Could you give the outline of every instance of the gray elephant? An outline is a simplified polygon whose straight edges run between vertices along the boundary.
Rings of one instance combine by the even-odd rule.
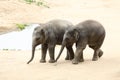
[[[99,60],[97,59],[103,55],[103,51],[100,48],[104,40],[105,36],[105,30],[102,25],[98,22],[93,20],[87,20],[78,24],[74,27],[70,29],[65,32],[63,40],[61,49],[57,58],[56,57],[56,61],[57,61],[61,54],[65,46],[70,46],[74,44],[72,43],[76,43],[76,49],[74,59],[72,61],[73,64],[78,64],[80,62],[84,61],[83,56],[83,51],[86,47],[86,45],[90,45],[88,46],[94,50],[93,60],[92,58],[93,61]]]
[[[49,62],[52,63],[56,62],[55,61],[54,56],[54,51],[55,47],[57,44],[60,45],[62,44],[63,36],[65,32],[68,28],[72,27],[74,25],[70,22],[65,20],[54,20],[50,21],[46,23],[42,24],[34,29],[32,39],[32,55],[31,59],[26,63],[28,64],[33,60],[34,56],[35,49],[37,45],[41,44],[41,55],[42,53],[40,62],[43,63],[47,62],[46,61],[46,55],[47,49],[49,50],[49,54],[50,58]],[[70,47],[66,47],[68,52],[67,55],[66,60],[73,59],[74,57],[74,53],[72,49],[72,46],[68,46]]]

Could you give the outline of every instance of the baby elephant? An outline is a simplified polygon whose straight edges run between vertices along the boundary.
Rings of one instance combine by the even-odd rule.
[[[63,36],[65,32],[68,28],[72,27],[73,25],[72,23],[65,20],[53,20],[51,21],[50,21],[44,24],[42,24],[34,29],[33,33],[32,42],[32,55],[31,59],[26,63],[28,64],[33,60],[34,56],[35,49],[37,45],[41,44],[41,48],[42,48],[41,52],[42,56],[41,54],[41,58],[40,62],[42,63],[46,62],[45,57],[46,59],[46,53],[48,48],[49,52],[50,58],[49,62],[52,63],[54,63],[55,62],[54,57],[54,50],[57,43],[58,45],[62,44]],[[68,54],[66,58],[67,59],[73,59],[74,57],[74,53],[72,49],[72,46],[68,46],[70,47],[67,47],[67,49],[69,53],[70,55],[71,53],[70,57]]]
[[[83,56],[83,51],[86,47],[86,45],[90,45],[88,46],[94,50],[93,60],[92,58],[93,61],[99,60],[97,59],[103,55],[103,51],[100,48],[104,40],[105,36],[105,30],[102,25],[98,22],[93,20],[88,20],[83,22],[82,22],[78,24],[74,27],[70,29],[65,32],[63,40],[61,49],[59,54],[56,60],[57,61],[61,54],[64,48],[64,46],[69,46],[73,44],[74,43],[76,43],[76,49],[74,59],[72,61],[73,64],[78,64],[80,62],[84,61]]]

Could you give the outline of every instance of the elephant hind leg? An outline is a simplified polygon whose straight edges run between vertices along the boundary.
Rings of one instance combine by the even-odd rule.
[[[103,54],[103,52],[100,48],[99,51],[99,55],[98,53],[99,59]]]
[[[92,58],[93,61],[97,61],[99,57],[100,58],[103,54],[103,52],[100,48],[100,46],[96,45],[98,46],[90,46],[90,45],[88,46],[94,50],[93,60]]]
[[[105,36],[105,34],[103,35],[99,38],[95,44],[96,45],[92,48],[95,50],[98,50],[98,54],[99,58],[103,55],[103,51],[99,48],[102,46]]]
[[[92,61],[97,61],[99,57],[98,54],[99,56],[99,49],[95,49],[97,50],[94,50],[94,53]]]
[[[98,40],[93,44],[88,46],[94,50],[94,52],[93,59],[91,60],[96,61],[97,61],[99,57],[100,58],[103,54],[103,52],[100,48],[104,40],[104,36],[102,37],[100,37],[99,40]]]

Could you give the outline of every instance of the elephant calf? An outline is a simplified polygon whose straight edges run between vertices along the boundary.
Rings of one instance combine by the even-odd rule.
[[[50,58],[49,62],[52,63],[54,63],[55,62],[54,57],[54,50],[57,43],[58,45],[62,44],[63,36],[65,32],[68,28],[72,27],[73,25],[72,23],[65,20],[53,20],[51,21],[50,21],[46,23],[42,24],[34,29],[33,33],[32,42],[32,55],[31,59],[26,63],[28,64],[33,60],[34,56],[35,49],[37,45],[41,44],[41,48],[42,48],[41,52],[42,56],[41,54],[41,58],[40,62],[43,63],[47,61],[45,59],[46,57],[47,48],[49,51]],[[68,46],[70,47],[66,47],[69,53],[70,53],[70,57],[68,54],[66,58],[67,59],[72,59],[74,58],[74,54],[72,48],[72,46]]]
[[[93,20],[88,20],[83,22],[82,22],[78,24],[74,27],[70,29],[65,32],[63,40],[61,49],[59,54],[56,60],[57,61],[61,54],[64,48],[64,46],[70,46],[74,43],[76,43],[76,49],[74,59],[72,61],[73,64],[78,64],[81,60],[81,62],[84,61],[83,56],[83,50],[85,49],[86,45],[90,45],[88,46],[94,50],[93,60],[92,58],[93,61],[99,60],[97,59],[103,55],[103,51],[100,48],[104,40],[105,36],[105,30],[102,25],[98,22]]]

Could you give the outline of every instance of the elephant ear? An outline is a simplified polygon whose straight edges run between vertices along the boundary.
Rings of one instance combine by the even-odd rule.
[[[46,30],[42,29],[41,28],[41,33],[44,37],[46,41],[48,37],[48,32]]]
[[[76,42],[79,38],[79,33],[77,29],[74,29],[74,35]]]
[[[45,33],[44,29],[41,29],[41,34],[44,35]]]

